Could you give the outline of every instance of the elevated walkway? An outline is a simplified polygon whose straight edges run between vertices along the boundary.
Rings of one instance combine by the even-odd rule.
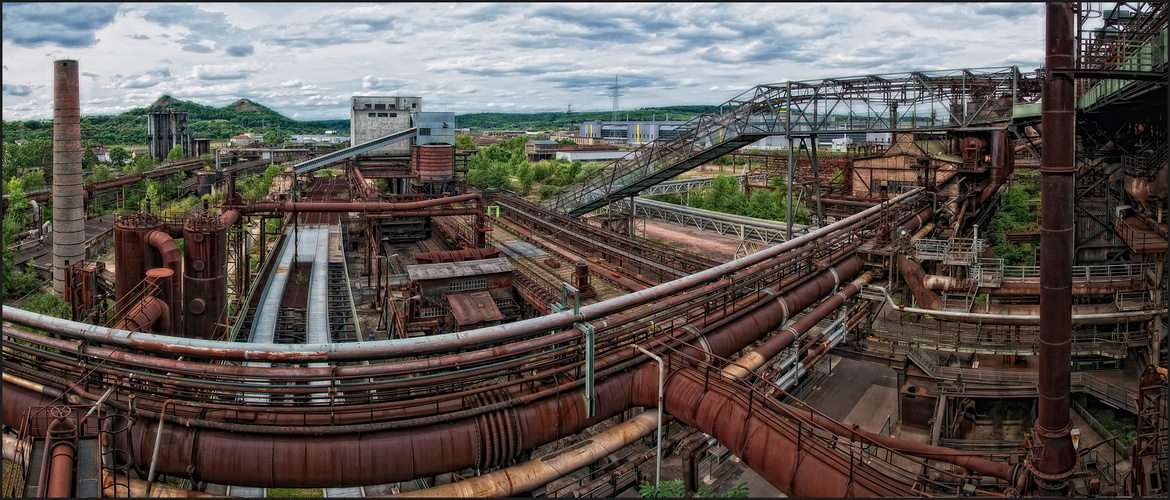
[[[557,197],[545,202],[546,207],[574,216],[584,215],[614,200],[635,195],[646,189],[765,137],[774,135],[805,136],[824,133],[962,130],[1002,130],[1011,119],[1014,105],[1024,101],[1025,96],[1039,96],[1039,79],[1025,79],[1016,66],[995,68],[950,70],[850,77],[757,86],[681,126],[674,137],[654,141],[599,170]]]

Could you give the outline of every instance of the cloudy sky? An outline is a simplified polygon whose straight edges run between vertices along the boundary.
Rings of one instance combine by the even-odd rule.
[[[422,96],[425,110],[462,113],[564,111],[611,110],[614,76],[621,87],[620,108],[721,103],[758,84],[893,72],[1018,65],[1025,72],[1038,68],[1043,58],[1044,14],[1042,3],[924,3],[558,4],[290,3],[111,4],[3,3],[3,116],[6,121],[52,117],[52,60],[77,59],[80,63],[82,111],[85,115],[113,114],[149,104],[162,94],[220,107],[246,97],[296,119],[346,119],[351,95]]]

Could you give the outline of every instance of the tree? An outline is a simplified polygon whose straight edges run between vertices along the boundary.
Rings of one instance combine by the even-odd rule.
[[[120,167],[133,157],[127,150],[120,146],[116,146],[109,149],[109,156],[110,162],[115,165]]]
[[[210,170],[215,166],[215,159],[214,155],[210,154],[204,154],[200,156],[202,168]]]
[[[533,167],[531,163],[525,161],[517,170],[517,177],[521,185],[521,196],[528,196],[530,193],[533,185],[534,177]]]
[[[455,135],[455,146],[457,150],[473,150],[477,149],[475,145],[474,140],[471,136],[465,135]]]
[[[44,177],[44,170],[37,169],[27,171],[20,179],[26,191],[33,191],[41,189],[45,186]]]
[[[177,144],[168,152],[166,159],[168,161],[172,161],[179,160],[184,158],[184,153],[181,144]]]
[[[26,213],[29,208],[22,181],[14,179],[5,183],[5,191],[10,201],[2,223],[2,239],[0,239],[4,249],[8,249],[16,240],[16,235],[24,230],[27,217]],[[20,277],[15,265],[18,252],[4,251],[2,269],[3,277],[3,292],[6,297],[15,298],[24,295],[25,291],[16,285]]]
[[[93,172],[85,181],[87,183],[93,183],[100,182],[114,178],[114,174],[110,171],[109,167],[103,164],[99,164],[94,167]]]
[[[141,174],[153,170],[155,167],[155,163],[149,154],[141,154],[134,158],[134,165],[132,169],[133,173]]]
[[[94,165],[98,164],[98,159],[92,148],[87,146],[84,151],[82,159],[82,170],[88,170],[92,169]]]

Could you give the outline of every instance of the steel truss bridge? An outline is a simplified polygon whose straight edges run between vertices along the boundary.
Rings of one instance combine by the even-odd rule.
[[[573,216],[584,215],[615,199],[637,195],[641,191],[768,136],[785,135],[789,137],[841,132],[967,131],[1004,129],[1013,117],[1016,106],[1031,103],[1039,98],[1041,81],[1037,76],[1025,76],[1016,66],[899,73],[789,82],[757,86],[681,126],[676,137],[652,142],[599,170],[559,196],[546,202],[546,206]]]

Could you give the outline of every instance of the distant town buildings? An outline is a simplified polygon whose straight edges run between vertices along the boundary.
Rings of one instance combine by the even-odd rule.
[[[318,134],[292,135],[290,140],[300,144],[340,144],[349,142],[351,136],[345,135],[337,135],[327,134],[331,132],[337,133],[334,131],[326,131],[326,134]]]

